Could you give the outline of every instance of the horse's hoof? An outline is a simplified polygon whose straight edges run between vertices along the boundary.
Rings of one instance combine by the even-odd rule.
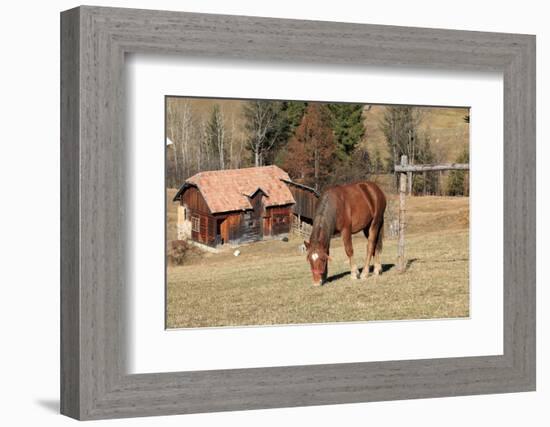
[[[368,273],[364,274],[366,273],[361,273],[360,278],[362,280],[366,280],[368,276]]]

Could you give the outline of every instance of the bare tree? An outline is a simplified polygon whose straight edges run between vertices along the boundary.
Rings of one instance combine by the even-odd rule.
[[[392,155],[391,164],[395,165],[399,163],[401,155],[407,155],[410,163],[414,164],[418,155],[421,141],[418,137],[419,129],[424,113],[421,109],[409,106],[387,106],[380,128],[384,134]],[[413,183],[410,176],[408,182]],[[408,191],[411,192],[412,188],[411,186]]]
[[[181,106],[180,113],[180,125],[181,129],[180,133],[181,137],[181,145],[180,149],[182,158],[182,162],[183,174],[185,178],[189,175],[190,163],[189,152],[189,148],[192,142],[192,136],[194,132],[193,125],[193,120],[191,106],[189,101],[185,101]]]
[[[180,129],[178,125],[179,120],[178,119],[177,105],[173,102],[167,102],[167,108],[166,135],[171,144],[167,144],[167,149],[171,149],[173,152],[173,160],[174,168],[171,168],[168,164],[168,171],[167,180],[169,186],[176,186],[180,178],[180,171],[178,165],[178,147],[180,139]]]
[[[248,102],[244,108],[244,114],[247,120],[246,127],[249,133],[248,146],[253,155],[255,166],[262,166],[264,162],[264,156],[274,145],[277,139],[278,135],[277,119],[278,119],[276,103],[272,101],[258,100]]]
[[[179,186],[183,180],[187,178],[193,168],[191,153],[196,132],[191,103],[187,100],[175,99],[170,99],[167,103],[167,116],[166,127],[167,137],[173,144],[170,146],[173,151],[173,159],[168,158],[167,162],[173,162],[173,168],[168,164],[167,170],[170,175],[166,177],[171,185]]]
[[[226,145],[228,137],[226,130],[224,113],[217,103],[212,108],[210,119],[207,128],[209,143],[212,152],[217,159],[218,167],[220,169],[225,169],[225,157]]]
[[[201,120],[198,126],[198,140],[196,156],[197,171],[205,170],[204,169],[209,167],[210,163],[209,140],[207,128],[207,124],[205,120]]]

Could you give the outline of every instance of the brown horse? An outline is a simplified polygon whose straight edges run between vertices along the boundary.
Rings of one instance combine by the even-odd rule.
[[[376,184],[371,182],[360,182],[356,183],[336,186],[330,188],[321,196],[316,210],[309,242],[304,242],[307,249],[307,259],[310,263],[314,285],[321,285],[326,280],[328,271],[327,264],[332,259],[329,254],[331,237],[336,233],[341,233],[346,253],[349,259],[352,279],[358,279],[358,270],[353,258],[352,234],[362,231],[367,239],[367,250],[365,266],[359,278],[364,279],[368,276],[370,262],[373,256],[375,260],[374,273],[378,276],[381,272],[380,253],[382,249],[384,214],[386,206],[386,199],[384,194]]]

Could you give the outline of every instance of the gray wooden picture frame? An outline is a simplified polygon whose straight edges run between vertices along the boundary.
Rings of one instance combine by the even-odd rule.
[[[84,6],[61,13],[61,412],[78,420],[301,406],[535,390],[535,36],[506,34],[217,15],[93,7]],[[490,70],[504,73],[504,260],[503,355],[416,360],[128,375],[126,369],[125,289],[127,273],[127,228],[125,224],[126,150],[124,134],[124,66],[125,54],[132,52],[322,64],[408,66],[456,70]]]

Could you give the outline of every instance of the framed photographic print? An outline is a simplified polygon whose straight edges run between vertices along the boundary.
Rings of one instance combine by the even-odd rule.
[[[453,108],[287,101],[166,97],[167,148],[166,153],[166,227],[168,258],[166,298],[167,328],[268,325],[378,320],[469,317],[469,180],[465,170],[443,175],[443,169],[413,175],[408,186],[409,202],[407,236],[410,252],[424,256],[407,260],[408,274],[394,264],[399,242],[399,197],[394,158],[408,153],[414,165],[455,160],[468,164],[470,108]],[[310,290],[309,282],[326,287],[318,291]],[[372,279],[368,281],[370,260],[374,262]],[[412,268],[415,261],[425,264],[421,269]],[[353,282],[358,279],[365,281],[361,286]]]
[[[535,36],[93,7],[84,6],[61,13],[62,64],[61,71],[62,169],[61,412],[78,420],[282,407],[535,390]]]

